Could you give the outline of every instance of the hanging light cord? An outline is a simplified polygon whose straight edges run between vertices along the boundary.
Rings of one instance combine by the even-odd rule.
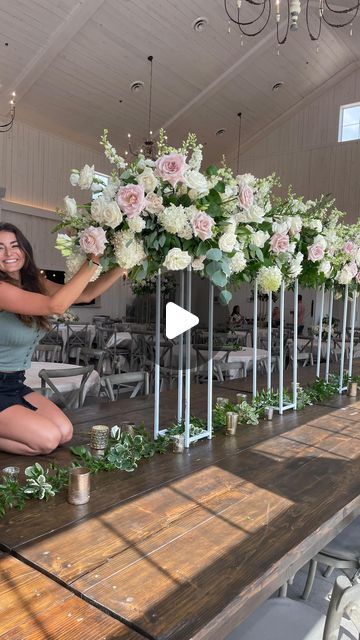
[[[240,112],[237,114],[239,118],[239,122],[238,141],[237,162],[237,174],[239,174],[240,164],[240,153],[241,133],[241,123],[242,113]]]
[[[153,68],[153,56],[149,56],[148,59],[150,63],[150,82],[149,103],[149,107],[148,126],[149,138],[151,138],[151,133],[152,131],[151,126],[151,122],[152,102],[152,88]]]

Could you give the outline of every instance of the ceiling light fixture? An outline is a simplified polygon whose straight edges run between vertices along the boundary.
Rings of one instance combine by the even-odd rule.
[[[128,145],[130,153],[134,156],[136,156],[143,153],[146,158],[155,159],[155,142],[152,138],[153,133],[151,125],[152,113],[152,95],[153,73],[153,56],[148,56],[148,60],[150,64],[149,92],[148,122],[148,132],[146,138],[143,143],[141,147],[137,150],[133,149],[131,142],[131,135],[132,134],[128,133]]]
[[[192,23],[192,27],[195,32],[201,32],[205,31],[208,25],[208,19],[204,17],[199,17]]]
[[[11,94],[10,101],[10,109],[8,117],[9,118],[4,124],[0,124],[0,133],[4,133],[10,131],[12,128],[15,118],[15,104],[16,94],[14,90]]]
[[[225,134],[226,133],[226,129],[225,128],[221,128],[219,129],[218,129],[215,133],[216,136],[220,136]]]
[[[357,0],[353,6],[343,9],[336,9],[331,7],[328,0],[317,0],[317,6],[316,15],[310,16],[310,0],[290,0],[286,0],[285,5],[286,24],[284,35],[280,37],[280,26],[281,15],[280,8],[281,0],[275,0],[275,15],[277,42],[279,46],[286,42],[289,30],[294,31],[298,30],[298,23],[301,10],[305,4],[305,17],[308,34],[312,41],[319,40],[323,23],[332,28],[342,28],[350,25],[350,35],[352,35],[352,24],[359,11],[360,5],[360,0]],[[270,20],[271,14],[271,0],[224,0],[224,7],[229,21],[228,33],[232,22],[240,29],[241,37],[245,36],[254,37],[263,32]],[[241,7],[257,7],[258,15],[252,19],[244,19]],[[247,28],[253,29],[250,33]]]
[[[283,87],[284,83],[285,82],[281,81],[276,83],[272,86],[272,91],[275,92],[276,92],[281,88]]]

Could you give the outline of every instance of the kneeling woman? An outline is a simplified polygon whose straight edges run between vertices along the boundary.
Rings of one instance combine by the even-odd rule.
[[[87,302],[106,291],[121,275],[121,269],[117,268],[102,275],[95,282],[90,283],[99,262],[99,256],[90,256],[71,280],[63,286],[46,280],[40,273],[35,264],[31,246],[20,230],[11,223],[0,223],[0,450],[23,455],[47,454],[72,438],[72,424],[63,412],[52,402],[24,384],[25,370],[30,367],[32,355],[39,341],[44,335],[49,327],[48,316],[64,313],[70,305],[76,302]]]

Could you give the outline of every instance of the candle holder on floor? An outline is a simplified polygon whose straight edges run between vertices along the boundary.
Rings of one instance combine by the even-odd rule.
[[[237,404],[241,404],[242,402],[246,402],[247,400],[247,395],[244,393],[237,393],[236,396],[236,400]]]
[[[356,397],[357,395],[357,382],[353,382],[350,380],[349,379],[347,390],[347,395],[350,397]]]
[[[4,479],[4,480],[9,479],[16,481],[18,480],[20,472],[20,468],[16,466],[9,466],[2,469],[2,475]]]
[[[183,453],[185,449],[185,438],[184,434],[178,434],[172,436],[173,450],[174,453]]]
[[[274,411],[273,407],[265,407],[265,418],[269,421],[271,421],[273,419]]]
[[[90,498],[90,470],[86,467],[76,467],[69,470],[68,500],[68,502],[75,505],[79,505],[84,504],[88,502]]]
[[[124,434],[128,434],[133,437],[136,435],[136,424],[130,421],[123,421],[120,425],[121,433]]]
[[[226,434],[229,435],[235,435],[236,433],[238,421],[238,414],[234,412],[227,412],[226,415]]]

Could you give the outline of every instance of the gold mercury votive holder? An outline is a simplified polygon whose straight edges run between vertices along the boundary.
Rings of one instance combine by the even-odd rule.
[[[244,393],[237,393],[236,396],[236,400],[237,404],[240,404],[245,401],[246,403],[247,399],[247,395]]]
[[[185,435],[183,434],[177,434],[172,436],[172,444],[173,452],[176,453],[183,453],[185,449]]]
[[[216,404],[223,407],[224,406],[229,402],[228,398],[222,397],[217,397],[216,400]]]
[[[133,437],[137,434],[136,433],[135,431],[136,427],[135,423],[134,423],[130,421],[123,421],[120,425],[121,432],[122,434],[124,433],[128,434]]]
[[[238,414],[234,412],[227,412],[226,415],[226,434],[229,435],[235,435],[236,433],[238,421]]]
[[[4,480],[9,479],[16,481],[18,480],[20,472],[20,468],[16,466],[9,466],[2,469],[2,475],[4,479]]]
[[[356,397],[357,395],[357,382],[353,382],[350,380],[349,379],[347,390],[347,395],[350,397]]]
[[[76,505],[81,505],[87,503],[90,498],[90,470],[86,467],[76,467],[69,470],[68,503]]]
[[[108,444],[109,432],[109,427],[105,425],[95,425],[91,428],[90,437],[90,448],[96,450],[106,449]]]

